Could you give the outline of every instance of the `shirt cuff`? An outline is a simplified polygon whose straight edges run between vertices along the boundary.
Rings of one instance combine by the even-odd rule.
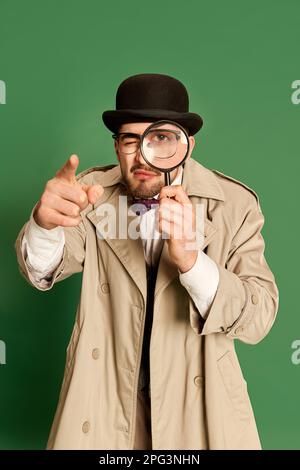
[[[214,299],[219,283],[219,271],[215,262],[208,256],[204,252],[200,250],[195,263],[191,269],[184,273],[179,273],[179,279],[181,283],[186,289],[193,300],[199,312],[204,319],[206,319],[208,314],[209,309]]]
[[[47,276],[55,270],[61,259],[65,243],[64,227],[59,226],[50,230],[40,227],[35,221],[31,213],[30,219],[26,228],[22,242],[22,250],[25,256],[27,266],[32,271],[36,278],[42,278]]]

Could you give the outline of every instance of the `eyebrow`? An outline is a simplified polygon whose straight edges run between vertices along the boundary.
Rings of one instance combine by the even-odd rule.
[[[130,132],[122,132],[118,134],[122,137],[138,137],[142,135],[140,134]]]

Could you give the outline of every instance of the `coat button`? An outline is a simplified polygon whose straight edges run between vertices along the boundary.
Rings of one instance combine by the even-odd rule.
[[[243,332],[244,328],[241,326],[237,327],[235,330],[235,334],[238,334]]]
[[[203,377],[199,376],[197,376],[194,378],[194,382],[197,387],[200,387],[203,383]]]
[[[82,429],[83,433],[88,433],[90,429],[90,425],[89,421],[85,421],[82,426]]]
[[[100,352],[99,348],[94,348],[92,351],[92,356],[94,360],[95,358],[95,360],[99,358],[100,354]]]
[[[107,283],[102,283],[101,286],[101,291],[106,294],[107,292],[108,294],[110,290],[109,288],[109,284]]]
[[[252,302],[255,306],[258,302],[258,298],[257,295],[253,294],[251,297]]]

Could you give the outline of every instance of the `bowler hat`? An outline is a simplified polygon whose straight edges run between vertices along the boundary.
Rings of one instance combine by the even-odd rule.
[[[109,130],[115,133],[118,132],[119,128],[123,123],[142,122],[152,122],[164,119],[171,120],[176,122],[188,130],[189,135],[193,135],[199,131],[203,124],[202,118],[197,114],[189,112],[189,100],[188,93],[184,85],[178,80],[168,75],[156,74],[139,74],[127,78],[119,85],[116,96],[116,109],[103,112],[102,117],[104,123]]]

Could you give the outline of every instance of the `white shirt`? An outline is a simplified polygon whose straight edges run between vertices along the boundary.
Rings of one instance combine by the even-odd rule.
[[[25,260],[29,270],[36,281],[40,282],[46,278],[51,278],[51,276],[60,263],[62,258],[65,241],[64,229],[60,226],[50,230],[45,229],[39,226],[31,215],[31,217],[22,241],[22,249]],[[196,262],[190,270],[184,273],[178,271],[181,284],[186,288],[203,318],[206,318],[207,314],[215,296],[219,282],[219,272],[216,263],[201,250],[199,250]],[[163,241],[160,233],[156,230],[155,223],[156,213],[158,206],[140,215],[140,232],[144,250],[145,259],[148,264],[155,264],[157,261],[161,252]],[[171,185],[181,185],[183,170],[180,166],[176,177]]]

